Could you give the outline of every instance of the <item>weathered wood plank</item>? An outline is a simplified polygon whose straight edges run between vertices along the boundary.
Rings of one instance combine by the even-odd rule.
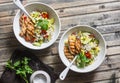
[[[0,47],[9,47],[13,46],[14,47],[15,46],[19,46],[21,44],[16,40],[18,39],[12,38],[8,38],[0,40]]]
[[[106,71],[107,70],[108,71],[108,70],[115,70],[115,69],[120,69],[119,64],[120,64],[120,62],[112,63],[112,60],[111,63],[109,62],[109,63],[102,64],[99,68],[96,69],[95,72],[98,72],[98,71]],[[60,62],[60,64],[57,63],[51,64],[50,63],[48,64],[49,61],[48,60],[43,63],[45,63],[49,65],[55,69],[55,72],[57,72],[60,73],[66,67]],[[3,71],[4,70],[4,67],[6,63],[6,61],[5,62],[1,62],[1,64],[0,65],[1,67],[0,67],[0,71]],[[54,59],[49,59],[49,60],[54,60]],[[44,61],[44,58],[43,61]],[[48,61],[48,62],[47,61]],[[55,62],[56,62],[56,61]]]
[[[115,78],[115,82],[114,79],[105,80],[93,82],[91,83],[120,83],[120,78]]]
[[[60,3],[58,4],[54,3],[51,5],[57,9],[61,9],[61,7],[64,8],[74,7],[79,6],[85,6],[90,5],[103,3],[107,3],[108,1],[108,3],[112,2],[116,2],[118,0],[100,0],[102,1],[98,0],[90,0],[92,1],[86,0],[80,0],[82,1],[78,1],[67,3]]]
[[[119,32],[120,28],[119,27],[120,25],[118,24],[113,25],[101,26],[96,26],[96,24],[94,22],[98,21],[95,19],[96,16],[95,16],[93,22],[89,22],[87,21],[84,23],[83,24],[89,24],[90,25],[97,28],[101,33],[104,33],[117,32],[112,34],[114,35],[113,38],[114,38],[115,35],[116,38],[119,37]],[[74,18],[69,17],[69,19],[67,19],[67,20],[63,18],[62,20],[61,18],[62,24],[62,28],[63,26],[62,30],[65,30],[75,25],[78,25],[76,24],[73,24],[71,21],[73,20],[78,20],[78,18],[74,19]],[[1,23],[0,21],[0,23],[1,25],[6,24],[10,24],[13,22],[10,20],[13,20],[13,17],[7,17],[3,18],[0,18]],[[111,14],[111,17],[108,19],[110,20],[105,21],[104,25],[105,23],[108,24],[106,23],[110,24],[108,22],[112,23],[115,22],[119,22],[120,20],[119,19],[119,15],[117,19],[117,17],[115,17],[117,15],[115,14],[112,15],[116,15],[114,16],[115,18],[113,19]],[[1,29],[0,33],[1,32],[2,33],[3,32],[12,31],[11,27],[12,28],[11,24],[10,26],[8,25],[9,26],[1,26],[0,30]],[[106,37],[106,41],[107,40],[109,39],[110,41],[109,37]],[[100,23],[103,25],[102,23],[104,22],[99,21],[98,23],[102,22]],[[81,22],[83,21],[80,22],[77,24],[81,24],[82,24]],[[6,27],[7,29],[8,30],[3,29]],[[63,34],[62,32],[60,35]],[[119,13],[118,10],[117,13]],[[91,16],[90,20],[92,18]],[[86,18],[85,18],[86,20],[88,19]],[[76,23],[75,21],[73,22]],[[64,23],[67,22],[69,23]]]
[[[0,35],[0,39],[4,41],[6,39],[10,38],[14,38],[15,40],[15,36],[13,32],[8,33],[6,34],[7,33],[3,34],[5,33],[0,33],[1,37]]]
[[[51,54],[52,50],[53,49],[48,48],[47,49],[40,52],[41,51],[33,51],[34,54],[37,54],[38,58],[39,56],[41,60],[43,60],[44,63],[49,64],[56,64],[54,63],[58,64],[56,63],[61,63],[61,61],[58,55],[58,53],[55,54],[55,56],[52,52]],[[107,61],[106,60],[103,64],[104,66],[106,63],[107,62],[107,64],[111,64],[118,63],[120,62],[120,55],[119,57],[120,53],[117,52],[119,52],[119,48],[115,50],[117,50],[116,54],[115,51],[113,56],[111,53],[110,55],[112,55],[112,56],[107,55],[108,58]],[[1,55],[0,57],[4,59],[2,60],[0,60],[0,62],[3,62],[7,60],[8,56],[11,56],[8,54],[12,54],[13,51],[16,47],[17,49],[17,46],[15,46],[14,49],[13,49],[13,47],[9,48],[6,48],[2,49],[1,47],[0,51]],[[24,47],[20,48],[22,47],[20,45],[18,48],[24,49],[25,49],[25,47],[23,48]],[[114,50],[111,48],[114,48],[114,47],[110,47],[111,49],[110,51],[112,51]],[[30,51],[32,51],[31,49]],[[57,48],[56,49],[57,51]]]
[[[119,35],[120,32],[119,31],[115,33],[105,34],[102,36],[104,37],[106,41],[119,40],[120,38],[120,33]]]
[[[98,13],[86,15],[82,15],[69,17],[61,18],[62,28],[66,29],[75,25],[82,24],[84,24],[94,26],[94,27],[98,25],[102,25],[114,23],[120,23],[120,17],[119,19],[120,15],[120,11],[119,10],[117,11],[113,11]],[[12,24],[12,21],[14,17],[12,16],[10,17],[8,17],[0,18],[0,25]],[[89,19],[91,20],[88,20]]]
[[[69,8],[65,9],[65,8],[62,10],[63,9],[57,10],[58,14],[60,14],[61,17],[66,16],[72,15],[76,15],[80,14],[78,15],[90,13],[97,12],[105,11],[112,10],[120,9],[119,3],[120,3],[120,2],[114,2],[116,3],[112,3],[102,4],[97,5],[93,6],[95,5],[90,6],[78,7]],[[9,2],[9,7],[11,7],[14,5],[12,4],[11,3],[12,6],[10,6],[10,4]],[[15,8],[16,9],[14,6],[12,9]],[[105,0],[105,1],[106,1],[107,0]],[[8,4],[7,3],[7,5],[8,5]],[[6,7],[6,6],[5,5],[5,7]],[[61,11],[62,11],[62,12],[61,13]],[[10,8],[9,8],[9,9],[10,9]]]
[[[119,76],[120,78],[120,74],[118,70],[119,69],[114,69],[116,70],[110,70],[106,72],[106,71],[101,72],[97,72],[96,74],[96,72],[92,72],[87,74],[80,74],[70,71],[67,77],[64,81],[62,81],[58,79],[56,83],[70,83],[68,82],[72,81],[72,83],[80,83],[78,82],[82,83],[85,83],[89,81],[89,82],[96,83],[102,83],[100,82],[104,83],[109,82],[113,82],[113,79],[115,75],[116,81],[118,83],[119,83],[119,78],[120,80]],[[87,80],[84,78],[85,76],[87,79]],[[105,81],[100,81],[100,80],[104,80]],[[2,73],[1,71],[0,76]],[[59,68],[60,70],[60,65]]]
[[[82,6],[89,5],[97,4],[104,3],[111,3],[109,2],[113,3],[111,2],[116,2],[120,0],[90,0],[92,1],[88,0],[75,0],[77,1],[69,0],[56,0],[58,1],[52,0],[46,0],[48,1],[40,0],[34,0],[35,1],[39,1],[45,3],[50,4],[53,8],[58,9],[70,7]],[[27,2],[33,2],[33,0],[30,0]]]
[[[111,33],[115,33],[120,31],[120,24],[118,22],[117,24],[113,24],[105,25],[96,26],[95,28],[103,34]],[[13,25],[3,25],[5,26],[0,26],[0,33],[8,33],[13,32],[12,27],[13,29]],[[67,29],[72,27],[69,27],[65,28],[61,28],[61,30],[62,32],[67,30]],[[63,25],[62,27],[64,27]],[[61,34],[62,34],[62,33],[61,32]]]
[[[0,73],[2,70],[3,72],[6,64],[6,63],[5,61],[4,63],[0,63]]]
[[[8,29],[4,29],[3,32],[0,28],[0,33],[1,31],[0,35],[0,39],[4,40],[4,38],[15,38],[14,33],[12,31],[12,26],[11,29],[7,30]],[[120,39],[118,39],[117,38],[119,37],[116,38],[117,40],[114,40],[115,39],[113,38],[114,39],[110,41],[105,41],[107,42],[107,46],[116,46],[120,45]],[[110,36],[111,38],[112,34],[111,36],[109,33],[108,38],[108,40]],[[7,33],[4,34],[4,31],[9,33],[5,34]],[[58,43],[59,39],[55,42]],[[106,34],[105,36],[107,37]],[[113,36],[114,37],[116,35]],[[6,30],[8,31],[5,31]],[[60,38],[60,37],[59,36],[59,38]],[[15,41],[16,41],[16,40],[15,39]]]
[[[106,41],[108,41],[119,40],[120,38],[120,31],[116,31],[118,32],[106,34],[102,34]],[[59,40],[64,32],[65,31],[61,31],[61,32],[57,40],[58,42]]]
[[[58,56],[47,56],[49,55],[45,56],[43,56],[45,55],[41,56],[38,54],[42,54],[39,52],[40,53],[37,52],[38,55],[37,56],[40,58],[38,59],[41,59],[44,63],[48,64],[54,68],[55,68],[56,73],[57,72],[60,72],[66,67],[62,64],[61,63],[61,61]],[[96,70],[94,71],[101,71],[105,70],[118,69],[120,68],[119,65],[120,63],[119,58],[120,60],[120,55],[116,55],[112,56],[109,56],[109,60],[108,58],[105,62],[104,60],[103,64]],[[7,60],[11,57],[10,56],[15,48],[14,49],[6,50],[2,50],[0,51],[1,55],[0,57],[4,59],[1,61],[0,59],[0,62],[3,64],[0,65],[2,68],[0,68],[0,70],[1,70],[5,69],[3,68]],[[59,62],[60,64],[58,64]]]
[[[10,16],[14,16],[16,14],[17,10],[7,10],[9,11],[4,11],[0,12],[1,14],[0,13],[0,18]]]
[[[108,47],[111,46],[116,46],[120,45],[120,40],[115,40],[111,41],[107,41],[107,45]]]
[[[108,48],[107,51],[107,55],[120,54],[120,47],[111,47],[113,48]],[[119,50],[119,51],[118,52],[118,50]]]
[[[60,59],[58,57],[57,58],[55,56],[42,56],[42,57],[40,57],[40,58],[43,62],[47,64],[54,64],[55,63],[55,65],[57,65],[57,66],[54,66],[55,70],[57,70],[57,72],[61,72],[63,68],[64,69],[64,66],[63,65],[62,66],[56,64],[58,61],[60,61]],[[95,71],[109,70],[109,69],[114,69],[115,68],[116,69],[117,68],[118,69],[119,68],[119,63],[120,63],[119,59],[120,59],[120,57],[117,55],[116,56],[111,56],[109,58],[110,59],[110,62],[109,63],[111,64],[110,62],[112,62],[112,65],[111,66],[112,68],[109,67],[109,66],[106,65],[104,66],[104,65],[103,66],[100,66],[98,70]],[[3,53],[3,55],[2,56],[6,58],[7,61],[8,58],[5,57],[9,55],[10,56],[11,53],[14,50],[11,48],[11,50],[9,50],[8,48],[5,48],[8,49],[8,51],[6,50],[5,51],[1,50],[1,53]],[[71,75],[75,75],[74,77],[76,77],[76,74],[70,74],[70,77]],[[2,67],[4,66],[5,63],[4,62]],[[0,70],[3,70],[3,68],[0,69]],[[39,53],[40,55],[41,53]],[[114,63],[116,63],[115,65]],[[69,80],[71,80],[70,78]],[[7,54],[4,54],[7,53]],[[58,62],[61,63],[61,62]],[[6,52],[4,53],[4,52]],[[38,52],[37,53],[38,54]],[[7,55],[5,56],[5,55]],[[38,55],[38,56],[40,56]],[[118,59],[116,60],[116,59]],[[50,62],[50,61],[52,61]],[[53,63],[53,62],[55,62]],[[61,67],[59,68],[59,67]],[[97,75],[97,76],[99,76]],[[103,77],[101,76],[101,77]],[[102,78],[102,79],[104,79]],[[9,52],[10,52],[10,53]],[[58,58],[58,59],[57,58]],[[56,62],[57,61],[57,62]],[[57,68],[57,69],[56,69]],[[59,70],[58,69],[59,69]],[[95,73],[96,74],[96,73]],[[109,75],[108,75],[109,76]]]
[[[60,63],[61,61],[57,53],[57,56],[55,55],[52,56],[50,52],[41,56],[40,57],[41,61],[42,59],[44,63],[49,64]],[[119,57],[120,54],[117,53],[112,56],[107,55],[108,58],[107,59],[102,65],[111,64],[118,63],[120,62],[119,59],[120,61],[120,55]],[[41,52],[37,52],[39,58],[39,55],[41,55]],[[112,51],[113,51],[113,49],[109,50]],[[116,50],[119,52],[119,49]],[[49,51],[51,51],[50,49]],[[48,55],[47,56],[47,54],[48,54]],[[45,57],[45,55],[46,55],[46,56]],[[108,66],[109,66],[110,65],[108,65]],[[114,66],[113,65],[113,67],[114,67]]]
[[[113,25],[101,26],[97,26],[96,29],[97,29],[102,33],[107,33],[114,32],[116,33],[107,34],[103,34],[103,35],[107,41],[107,42],[111,43],[107,45],[110,46],[110,44],[119,45],[120,45],[120,40],[117,38],[120,38],[120,33],[119,35],[120,28],[120,24],[115,24]],[[0,26],[0,39],[5,38],[15,38],[14,33],[13,35],[12,25],[9,25],[5,26]],[[60,35],[62,35],[64,31],[62,31]],[[58,42],[60,38],[59,36],[58,40]],[[113,43],[112,41],[113,39]]]
[[[110,3],[108,3],[104,4],[106,3],[102,4],[93,5],[87,6],[89,5],[85,6],[82,6],[80,5],[81,3],[82,1],[79,1],[80,2],[75,1],[75,2],[66,3],[63,5],[62,3],[62,6],[60,6],[61,8],[59,9],[56,10],[61,17],[65,16],[76,15],[86,14],[98,12],[108,11],[112,10],[116,10],[120,8],[119,4],[120,2],[115,2],[117,1]],[[11,9],[7,11],[2,11],[0,17],[10,15],[14,15],[16,10]],[[62,9],[63,6],[64,7],[65,4],[65,6],[69,6],[67,4],[71,5],[68,7],[70,8],[65,8]],[[73,7],[73,4],[77,5],[74,3],[77,3],[78,7],[76,7],[76,6],[71,8],[72,5]],[[57,5],[56,4],[53,5],[52,3],[52,5],[55,9]],[[96,3],[100,2],[102,1],[98,1],[98,2],[96,0]],[[83,1],[84,3],[85,2],[87,1]],[[58,6],[60,4],[59,2]],[[93,1],[92,3],[94,3]],[[86,4],[84,4],[82,3],[84,5]],[[78,4],[79,3],[79,6]],[[54,6],[55,5],[55,8]]]
[[[65,16],[69,17],[67,16],[81,15],[95,13],[108,11],[112,11],[115,10],[113,11],[118,10],[120,9],[120,4],[119,6],[120,2],[116,2],[114,3],[108,3],[104,4],[106,3],[101,4],[86,6],[80,6],[71,8],[70,6],[70,8],[66,8],[58,10],[57,11],[61,18],[62,17],[67,17]]]
[[[64,18],[61,19],[62,25],[63,26],[65,27],[63,28],[67,28],[71,26],[72,25],[83,24],[94,25],[100,25],[112,23],[119,23],[119,17],[120,17],[119,13],[120,11],[108,11],[110,12],[101,13],[86,15],[81,15],[83,16],[79,15],[81,16],[75,16]],[[0,22],[1,20],[0,25],[11,24],[13,19],[13,16],[9,17],[0,18]],[[90,19],[92,20],[87,20]],[[74,20],[74,24],[73,23]]]
[[[120,62],[116,63],[113,63],[109,64],[105,63],[107,64],[103,64],[95,70],[93,71],[97,73],[98,72],[106,71],[113,70],[120,69],[119,65],[120,63]],[[64,71],[65,66],[61,63],[57,64],[49,64],[50,66],[54,68],[55,72],[56,72],[60,73],[63,69]]]
[[[120,38],[119,34],[120,36],[119,31],[119,27],[120,25],[118,24],[113,25],[101,26],[99,26],[95,27],[102,33],[107,33],[114,32],[116,33],[109,34],[105,34],[104,36],[107,41],[112,40],[114,40]],[[6,26],[0,26],[0,33],[3,33],[10,32],[10,35],[9,33],[5,34],[1,34],[0,38],[7,38],[7,35],[9,39],[9,37],[13,37],[15,36],[11,33],[12,31],[12,25],[8,25]],[[63,34],[63,31],[62,31],[60,35]],[[62,30],[64,30],[63,27]],[[66,27],[65,31],[67,29]],[[69,28],[69,27],[68,26],[68,28]],[[59,38],[60,38],[60,37],[59,36]]]
[[[14,16],[8,16],[10,17],[6,17],[0,18],[0,25],[6,25],[14,23],[13,22]]]
[[[96,27],[96,29],[102,33],[106,41],[119,40],[120,36],[119,32],[120,34],[120,24],[116,24],[114,25],[100,26]],[[13,33],[13,29],[12,31],[13,26],[11,25],[7,25],[5,26],[0,26],[0,32],[1,36],[0,34],[0,39],[5,38],[15,37]],[[63,30],[65,29],[62,29],[62,30],[59,37],[57,41],[59,41],[59,40],[61,36],[65,31],[66,30],[68,29]]]
[[[104,34],[105,32],[105,34],[110,33],[112,33],[120,31],[120,24],[119,23],[117,24],[112,24],[108,25],[98,26],[95,28],[98,30],[102,33]]]
[[[120,61],[119,62],[120,56],[119,57],[120,53],[119,51],[120,49],[116,49],[117,51],[116,55],[114,51],[113,50],[113,49],[109,50],[114,52],[114,55],[110,54],[111,55],[113,56],[111,56],[107,55],[108,59],[103,63],[103,65],[108,64],[115,63],[119,63]],[[47,55],[43,57],[40,57],[41,61],[42,59],[44,63],[48,64],[49,61],[49,64],[58,63],[60,63],[62,61],[58,58],[60,57],[55,55],[53,56],[47,56]],[[40,53],[37,54],[40,55]],[[48,60],[52,59],[51,60],[51,61]],[[51,55],[50,53],[49,55]],[[119,52],[119,53],[118,54],[118,52]],[[57,55],[58,55],[58,54],[57,53]]]
[[[70,73],[69,72],[68,76],[64,81],[58,80],[57,79],[57,83],[70,83],[68,82],[72,81],[72,83],[83,83],[92,81],[96,81],[105,80],[112,79],[114,74],[118,74],[116,76],[116,78],[119,78],[120,76],[120,72],[119,74],[118,70],[108,70],[110,71],[105,71],[96,73],[94,72],[82,74],[77,73],[73,73],[71,70]]]
[[[11,46],[11,45],[16,45],[16,43],[13,43],[13,44],[7,45],[5,44],[8,41],[8,42],[16,42],[18,40],[15,38],[13,31],[12,31],[12,26],[10,25],[10,27],[9,26],[7,27],[7,26],[4,28],[4,27],[0,28],[0,39],[3,39],[0,41],[0,47],[4,47],[4,46]],[[117,29],[116,30],[117,32],[114,33],[110,33],[110,34],[103,34],[103,36],[104,36],[105,40],[108,42],[108,46],[113,46],[114,45],[115,46],[115,45],[120,45],[119,41],[120,41],[120,34],[119,34],[119,31],[117,31]],[[64,31],[63,31],[60,33],[60,35],[57,41],[57,43],[59,40],[61,35],[63,34]],[[12,38],[12,39],[6,39],[6,38]],[[113,29],[114,29],[115,27]],[[11,28],[10,27],[11,27]],[[108,27],[109,28],[109,27]],[[10,29],[9,28],[10,28]],[[114,30],[113,30],[114,31]],[[17,43],[18,44],[18,43]],[[111,45],[112,44],[112,45]]]
[[[10,3],[8,3],[0,4],[0,11],[6,11],[18,9],[18,7],[12,2]],[[25,0],[21,0],[21,1],[23,5],[27,3],[27,1]]]
[[[0,72],[0,78],[1,76],[3,72]]]
[[[0,4],[12,2],[12,0],[0,0]]]
[[[16,9],[19,8],[12,3],[6,3],[4,4],[0,4],[0,11],[1,11],[14,10]]]
[[[60,8],[64,7],[77,6],[78,4],[78,6],[82,5],[80,6],[85,5],[95,4],[102,3],[111,2],[115,2],[119,0],[91,0],[93,1],[86,0],[82,1],[84,0],[78,1],[80,0],[76,0],[76,2],[72,2],[71,0],[67,1],[69,0],[56,0],[58,1],[52,0],[46,0],[48,1],[40,0],[36,0],[32,1],[34,0],[28,0],[30,1],[25,1],[23,2],[24,4],[28,2],[33,2],[38,1],[49,4],[54,4],[52,6],[57,9]],[[6,11],[11,9],[15,10],[13,9],[17,9],[17,7],[12,3],[8,3],[4,4],[0,4],[0,11]],[[68,3],[69,1],[71,3]],[[66,1],[67,3],[65,3]],[[60,5],[60,3],[61,3],[61,4]]]
[[[81,15],[73,16],[69,17],[61,18],[61,23],[63,27],[64,25],[63,29],[64,27],[66,29],[75,25],[81,24],[84,25],[90,25],[96,27],[98,25],[103,25],[115,23],[120,23],[120,18],[119,20],[120,15],[117,13],[120,13],[119,9],[118,11],[112,11],[100,13],[96,13],[87,15]]]
[[[105,11],[119,9],[119,2],[114,1],[116,2],[112,4],[110,3],[108,3],[104,5],[104,4],[97,5],[97,7],[95,6],[87,6],[83,7],[85,6],[81,7],[77,7],[65,9],[62,10],[61,8],[60,10],[57,10],[58,14],[60,14],[60,16],[68,16],[70,14],[71,15],[75,14],[73,15],[80,14],[84,14],[89,13],[96,12],[100,11],[98,12],[103,11]],[[6,12],[7,11],[2,11],[0,17],[3,16],[10,15],[14,15],[15,13],[15,9],[14,11],[12,7],[12,9],[8,8],[10,9]],[[69,3],[69,4],[73,3],[71,4],[73,4],[77,5],[74,3],[77,3],[78,5],[78,2],[73,2]],[[69,6],[65,4],[68,4],[68,3],[66,3],[62,6],[64,7],[64,5],[67,6]],[[81,4],[81,1],[79,1],[79,5]],[[54,6],[55,5],[55,7],[56,9],[56,5],[55,3],[54,5],[52,4]],[[101,8],[101,6],[104,6],[104,8]],[[9,2],[7,5],[7,7],[9,3],[10,4]],[[12,4],[11,3],[12,6],[11,7],[14,5]],[[98,3],[97,0],[96,2]],[[72,6],[74,5],[71,5],[71,7]],[[63,11],[62,13],[61,10]],[[93,1],[92,3],[94,3]],[[61,5],[60,7],[62,7]],[[74,9],[74,13],[73,11]],[[84,2],[85,4],[85,1]]]
[[[4,47],[15,46],[20,45],[20,44],[15,37],[13,33],[9,33],[5,34],[1,33],[0,36],[1,34],[0,39],[1,39],[0,43],[0,47]],[[108,43],[108,46],[110,46],[120,45],[119,40],[120,42],[120,34],[116,33],[113,33],[109,34],[105,34],[103,35],[105,39]],[[119,47],[117,48],[117,47],[113,48],[111,48],[115,50],[116,51],[112,52],[112,54],[117,53],[115,52],[120,53],[119,51],[120,48]],[[60,38],[60,35],[57,41],[58,42]],[[62,32],[61,34],[63,34]],[[115,49],[119,49],[117,50]],[[113,42],[110,42],[111,41]],[[116,44],[116,42],[117,42],[117,43]],[[112,45],[110,45],[110,44],[111,44]],[[110,53],[110,52],[109,51],[109,53]],[[108,53],[108,55],[109,55],[109,54]]]
[[[3,33],[8,33],[13,32],[13,25],[6,25],[4,26],[0,26],[0,34]]]

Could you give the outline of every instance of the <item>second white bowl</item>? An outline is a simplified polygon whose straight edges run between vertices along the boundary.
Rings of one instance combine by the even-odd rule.
[[[89,26],[85,25],[78,25],[80,26],[76,26],[69,29],[63,34],[60,40],[59,45],[59,54],[60,58],[65,65],[66,66],[68,66],[70,63],[68,59],[66,57],[64,53],[64,43],[65,41],[71,33],[76,32],[80,30],[81,31],[86,31],[94,34],[95,36],[99,41],[100,52],[99,53],[95,60],[91,65],[87,66],[84,68],[79,68],[75,65],[73,65],[69,68],[72,70],[76,72],[83,73],[89,72],[94,70],[100,66],[100,65],[103,61],[105,57],[106,51],[106,44],[104,39],[101,33],[95,29]]]

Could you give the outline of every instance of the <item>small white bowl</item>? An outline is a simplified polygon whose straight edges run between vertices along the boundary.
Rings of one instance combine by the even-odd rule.
[[[55,20],[55,23],[54,24],[55,28],[54,33],[51,40],[49,42],[45,43],[44,43],[40,46],[35,46],[30,43],[25,41],[25,39],[19,36],[20,31],[20,27],[19,20],[20,16],[24,13],[22,11],[18,11],[15,16],[14,19],[13,25],[13,29],[15,36],[21,44],[28,48],[36,50],[38,50],[46,48],[50,46],[55,42],[59,35],[61,29],[61,25],[60,20],[58,15],[54,9],[48,5],[40,2],[31,2],[33,3],[29,3],[24,6],[26,10],[30,13],[33,11],[40,10],[41,11],[45,11],[49,13],[49,17],[52,18],[56,19]]]
[[[31,75],[30,79],[30,83],[51,83],[51,79],[48,73],[44,71],[40,70],[41,71],[36,71]]]
[[[87,66],[84,68],[79,68],[75,65],[73,65],[69,68],[72,70],[76,72],[83,73],[91,72],[92,71],[99,67],[100,65],[103,61],[105,57],[106,51],[106,44],[104,39],[101,33],[95,29],[89,26],[85,25],[80,25],[76,26],[67,30],[62,36],[59,43],[59,54],[60,58],[64,64],[65,65],[67,66],[71,63],[69,61],[64,54],[64,42],[68,37],[71,33],[81,30],[79,31],[85,31],[93,33],[98,40],[99,40],[100,44],[99,43],[100,51],[98,55],[95,59],[95,60],[91,65]]]

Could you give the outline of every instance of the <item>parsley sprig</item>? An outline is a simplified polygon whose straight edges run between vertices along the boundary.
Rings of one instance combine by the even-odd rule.
[[[40,19],[39,21],[38,19],[37,26],[38,28],[40,26],[42,30],[48,30],[48,26],[49,22],[47,19]]]
[[[27,83],[28,83],[27,76],[27,74],[32,74],[33,72],[33,71],[28,64],[30,60],[29,58],[25,57],[21,60],[16,61],[14,64],[13,64],[11,60],[8,61],[6,65],[7,68],[11,69],[16,71],[16,74],[20,75],[25,81]]]
[[[83,68],[89,64],[92,60],[87,58],[84,53],[80,53],[77,57],[76,62],[77,67],[82,68]]]

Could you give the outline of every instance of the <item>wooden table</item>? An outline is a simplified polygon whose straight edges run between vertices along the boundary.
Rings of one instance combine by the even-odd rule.
[[[61,36],[67,29],[76,25],[82,24],[87,25],[89,25],[95,28],[101,32],[105,39],[107,44],[107,50],[106,59],[99,68],[98,68],[94,71],[90,73],[82,74],[76,73],[72,71],[70,71],[67,77],[64,81],[57,80],[56,83],[104,83],[120,83],[120,0],[26,0],[20,0],[24,3],[23,4],[34,1],[38,1],[46,3],[52,6],[57,12],[59,14],[62,25],[62,29],[58,39],[57,40],[52,46],[46,49],[39,51],[35,51],[28,49],[29,50],[36,54],[39,58],[41,60],[45,63],[54,68],[56,72],[60,73],[65,67],[61,61],[57,50],[58,48],[58,43]],[[17,48],[23,49],[27,49],[20,44],[15,37],[13,33],[12,27],[13,19],[18,8],[13,4],[12,0],[0,0],[0,76],[4,70],[4,67],[7,61],[10,57],[13,51]]]

